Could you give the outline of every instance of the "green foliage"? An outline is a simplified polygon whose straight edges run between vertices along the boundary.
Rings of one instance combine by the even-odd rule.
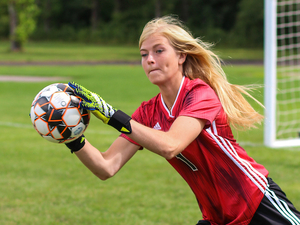
[[[232,39],[236,46],[249,47],[263,47],[264,33],[263,31],[264,27],[264,2],[255,0],[242,0],[239,6],[240,8],[237,17],[236,24],[231,35],[230,35]]]
[[[236,21],[236,16],[238,12],[238,4],[241,0],[231,0],[227,1],[217,0],[199,0],[197,1],[191,1],[189,9],[192,15],[188,17],[186,21],[188,26],[194,35],[201,37],[206,41],[210,42],[219,43],[223,45],[228,45],[228,40],[227,36],[234,26]]]
[[[36,10],[31,8],[22,8],[24,16],[27,22],[19,29],[18,34],[22,40],[29,36],[24,33],[27,31],[31,32],[36,24],[36,28],[31,35],[31,40],[48,40],[73,41],[91,43],[101,43],[136,44],[142,29],[146,22],[158,15],[161,16],[171,14],[178,15],[180,19],[184,21],[195,36],[202,37],[205,41],[217,43],[224,46],[261,47],[263,44],[263,30],[262,26],[263,18],[263,1],[255,0],[170,0],[160,1],[156,0],[144,1],[137,0],[115,1],[105,0],[101,1],[93,0],[82,1],[78,0],[71,1],[51,0],[40,0],[36,2],[40,12],[36,17]],[[0,2],[0,26],[0,37],[8,37],[8,17],[7,6]],[[22,2],[36,7],[33,0],[20,0],[17,2]],[[93,1],[97,1],[97,7],[93,6]],[[92,25],[92,21],[96,21],[96,24]]]
[[[30,34],[34,31],[36,23],[34,18],[37,14],[38,10],[35,4],[34,0],[23,0],[21,1],[19,0],[17,4],[18,14],[19,23],[17,27],[16,32],[15,40],[23,44],[26,42]]]
[[[5,1],[0,1],[0,37],[6,37],[9,32],[9,20],[8,11],[7,2]]]
[[[38,9],[35,3],[35,0],[8,0],[8,2],[15,11],[16,13],[16,20],[17,22],[15,31],[10,38],[12,42],[13,41],[16,42],[21,49],[28,39],[29,35],[34,31],[36,24],[35,18],[38,13]]]

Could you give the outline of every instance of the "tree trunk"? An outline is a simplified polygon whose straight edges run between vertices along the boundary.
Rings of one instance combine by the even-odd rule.
[[[155,15],[156,19],[157,17],[161,17],[161,0],[155,0]]]
[[[16,40],[15,39],[15,35],[17,24],[17,14],[15,8],[15,2],[13,1],[9,1],[8,6],[9,15],[10,23],[10,33],[11,47],[11,51],[20,51],[21,49],[21,44]]]
[[[187,22],[189,15],[189,9],[188,5],[188,3],[189,5],[188,0],[182,0],[182,20],[185,22]]]
[[[97,28],[98,24],[98,0],[92,0],[91,16],[91,27],[94,32]]]
[[[44,8],[45,6],[45,14],[43,20],[44,18],[44,31],[47,33],[49,33],[50,29],[50,22],[51,6],[51,0],[46,0],[45,4]]]
[[[115,14],[119,14],[120,12],[121,4],[120,0],[114,0],[114,12]]]

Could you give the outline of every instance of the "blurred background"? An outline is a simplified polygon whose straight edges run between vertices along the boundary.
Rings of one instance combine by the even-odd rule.
[[[194,36],[215,44],[213,51],[225,61],[224,69],[231,83],[243,85],[264,83],[263,49],[264,35],[264,0],[83,0],[0,0],[0,80],[0,92],[0,224],[9,225],[58,225],[124,224],[137,225],[171,225],[196,224],[202,216],[193,193],[185,182],[164,159],[146,150],[138,152],[113,178],[103,182],[86,169],[83,164],[62,145],[50,143],[39,136],[33,127],[29,115],[30,107],[35,95],[43,88],[52,83],[74,81],[100,94],[107,102],[129,114],[133,113],[138,106],[158,93],[157,87],[150,84],[139,62],[141,58],[138,47],[138,40],[144,25],[154,17],[175,14],[185,23]],[[299,178],[300,150],[293,148],[271,149],[263,145],[263,123],[257,129],[235,132],[236,139],[257,162],[262,164],[268,169],[273,180],[279,184],[298,209],[300,208],[300,182]],[[93,117],[85,134],[87,139],[101,151],[105,151],[120,133]],[[264,90],[262,86],[252,94],[264,104]],[[257,111],[263,114],[265,110],[249,98]]]
[[[12,41],[12,50],[17,50],[25,44],[28,40],[33,41],[52,41],[79,42],[99,44],[121,44],[136,45],[142,29],[146,22],[153,18],[169,14],[176,14],[190,29],[195,36],[201,37],[206,41],[218,43],[219,46],[233,47],[262,48],[263,44],[263,1],[253,0],[152,0],[145,1],[133,0],[59,0],[0,0],[0,39]]]

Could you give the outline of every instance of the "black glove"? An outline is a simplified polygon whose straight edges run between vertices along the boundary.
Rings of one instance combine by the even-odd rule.
[[[85,137],[86,136],[82,135],[73,141],[65,144],[71,151],[71,153],[78,151],[85,145]]]

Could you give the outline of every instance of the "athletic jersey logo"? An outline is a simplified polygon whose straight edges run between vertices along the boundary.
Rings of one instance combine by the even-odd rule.
[[[160,127],[159,122],[157,122],[153,128],[156,130],[161,130],[161,125]]]

